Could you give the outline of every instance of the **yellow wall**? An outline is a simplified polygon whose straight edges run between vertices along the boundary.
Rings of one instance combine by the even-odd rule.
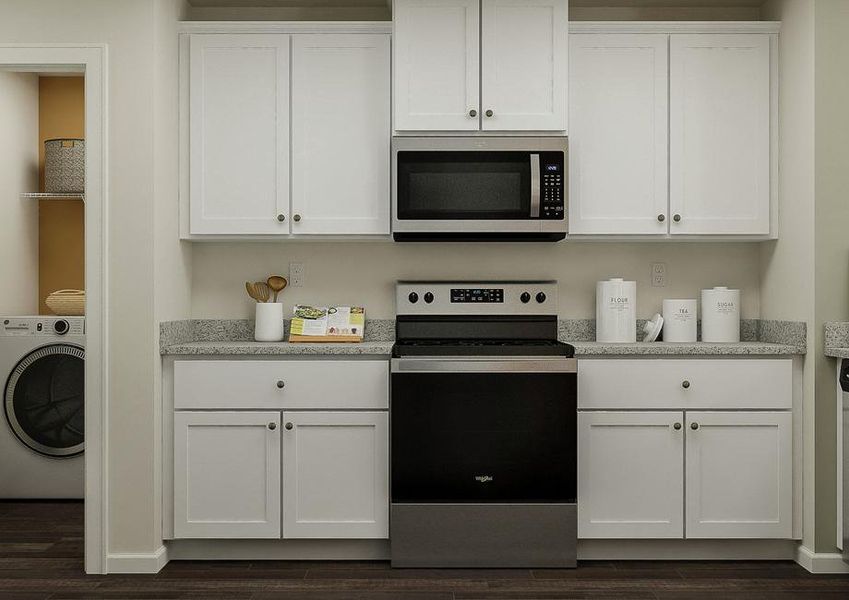
[[[44,302],[48,294],[61,289],[84,289],[84,203],[78,200],[41,200],[39,206],[39,314],[53,314]],[[44,190],[44,140],[57,138],[84,138],[84,77],[41,77],[39,81],[39,165],[40,187]]]

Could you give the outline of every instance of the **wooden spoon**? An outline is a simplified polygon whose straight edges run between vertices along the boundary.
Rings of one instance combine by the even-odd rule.
[[[278,300],[278,294],[288,285],[288,281],[284,277],[280,276],[270,276],[267,280],[267,284],[270,290],[274,292],[273,301],[275,304]]]
[[[261,282],[255,282],[253,285],[256,292],[258,302],[266,303],[270,298],[270,289],[267,283],[259,281]]]
[[[260,301],[254,284],[250,282],[245,283],[246,290],[249,296],[258,303]]]

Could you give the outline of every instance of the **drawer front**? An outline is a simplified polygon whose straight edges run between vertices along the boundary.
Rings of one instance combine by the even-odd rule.
[[[177,410],[195,409],[387,409],[389,393],[388,360],[364,360],[348,361],[324,360],[252,361],[210,360],[206,361],[175,361],[174,366],[174,405]]]
[[[587,409],[790,409],[792,405],[792,359],[591,359],[578,362],[578,408]]]

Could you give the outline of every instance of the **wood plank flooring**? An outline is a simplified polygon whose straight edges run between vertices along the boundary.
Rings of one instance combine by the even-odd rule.
[[[788,600],[793,599],[828,600],[849,600],[849,576],[811,575],[793,562],[583,562],[577,570],[480,570],[392,569],[384,562],[171,562],[157,575],[128,575],[86,576],[83,571],[83,512],[81,502],[0,502],[0,600],[114,599],[119,600],[148,599],[355,600],[553,600],[588,598],[604,600],[614,598],[667,600],[690,599]]]

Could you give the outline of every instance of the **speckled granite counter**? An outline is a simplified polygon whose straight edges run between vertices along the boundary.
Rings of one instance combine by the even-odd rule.
[[[849,323],[845,322],[827,322],[824,328],[824,342],[825,348],[824,352],[827,357],[838,358],[849,358]]]
[[[160,328],[160,351],[162,355],[351,355],[389,356],[394,340],[394,320],[368,320],[364,342],[351,344],[296,344],[252,341],[253,323],[248,320],[188,320],[161,323]],[[741,342],[736,344],[694,343],[662,343],[609,344],[595,342],[595,320],[572,319],[560,321],[559,339],[575,346],[577,356],[632,356],[636,355],[657,356],[701,356],[705,355],[748,356],[800,355],[806,353],[806,328],[803,322],[745,320],[741,326]]]

